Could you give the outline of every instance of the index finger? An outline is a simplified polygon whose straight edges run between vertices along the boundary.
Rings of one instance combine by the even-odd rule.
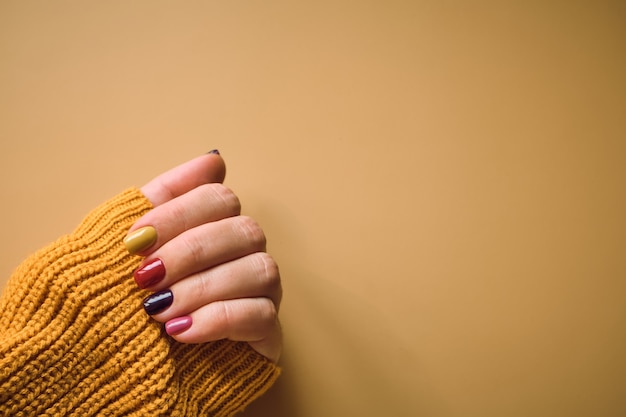
[[[214,150],[204,155],[195,158],[172,169],[164,173],[159,175],[142,187],[141,191],[155,207],[186,193],[201,185],[209,183],[220,183],[224,181],[226,170],[225,164],[218,151]]]

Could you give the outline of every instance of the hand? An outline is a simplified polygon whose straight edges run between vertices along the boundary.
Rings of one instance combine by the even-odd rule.
[[[177,167],[157,177],[140,189],[155,207],[134,224],[129,233],[130,238],[147,233],[138,240],[144,243],[134,252],[146,257],[135,274],[135,279],[140,287],[148,289],[154,293],[144,300],[144,308],[154,319],[165,324],[166,331],[177,341],[185,343],[201,343],[223,339],[248,342],[252,348],[272,361],[278,361],[282,346],[281,331],[277,315],[282,295],[279,271],[276,263],[265,251],[266,242],[263,231],[253,219],[240,215],[240,204],[236,195],[222,184],[225,174],[225,165],[219,154],[209,153]]]

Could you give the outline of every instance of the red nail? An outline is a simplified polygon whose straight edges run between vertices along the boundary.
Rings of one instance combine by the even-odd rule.
[[[150,261],[142,266],[134,272],[134,277],[135,281],[140,288],[144,289],[156,284],[164,278],[166,273],[165,267],[162,260],[158,258]]]
[[[168,334],[172,336],[179,334],[185,331],[191,327],[192,323],[192,317],[188,316],[181,317],[169,320],[165,325],[165,329]]]

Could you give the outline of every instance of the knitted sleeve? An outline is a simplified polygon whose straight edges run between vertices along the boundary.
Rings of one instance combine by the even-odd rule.
[[[150,319],[141,306],[141,300],[146,294],[135,285],[131,275],[141,259],[128,253],[121,241],[133,223],[151,208],[149,201],[136,189],[131,189],[110,200],[90,213],[73,233],[63,237],[31,256],[16,269],[0,299],[0,415],[23,416],[43,415],[58,416],[200,416],[231,416],[267,390],[279,375],[279,368],[245,344],[223,340],[211,343],[194,345],[178,343],[163,333],[161,325]]]

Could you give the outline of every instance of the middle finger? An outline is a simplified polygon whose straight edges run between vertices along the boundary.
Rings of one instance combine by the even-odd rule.
[[[256,252],[264,252],[266,243],[265,235],[259,225],[252,218],[245,216],[236,216],[198,226],[184,232],[164,244],[143,261],[141,265],[134,275],[137,285],[142,288],[149,288],[156,291],[165,288],[182,279],[192,274],[223,263],[237,259]]]

